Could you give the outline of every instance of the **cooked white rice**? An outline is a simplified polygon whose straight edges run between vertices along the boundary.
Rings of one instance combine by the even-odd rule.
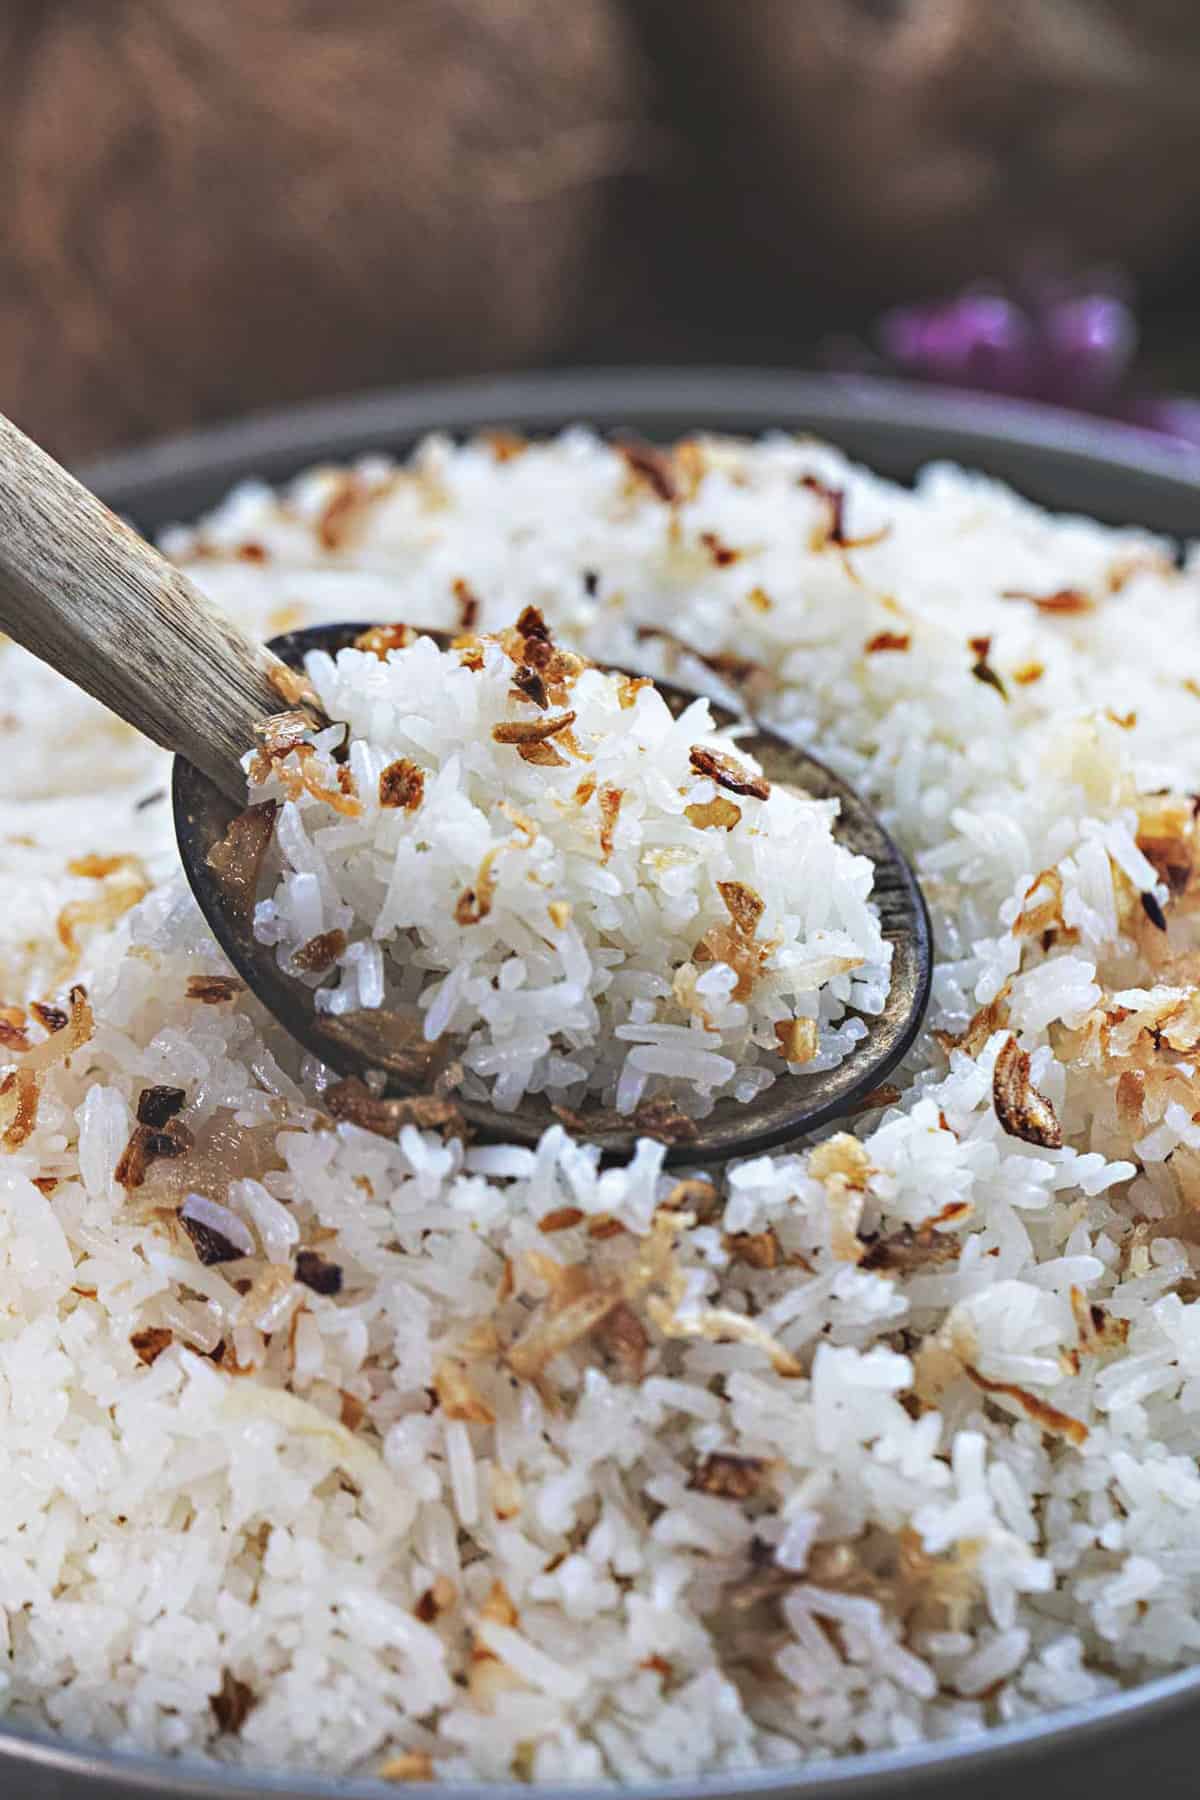
[[[1,1015],[14,1078],[1,1098],[0,1621],[9,1716],[93,1740],[256,1763],[539,1780],[671,1775],[972,1733],[1189,1664],[1200,1649],[1200,1283],[1194,791],[1200,790],[1200,568],[1179,572],[1152,539],[1043,515],[988,482],[941,468],[904,493],[804,441],[704,445],[641,471],[584,433],[541,447],[426,445],[409,474],[375,463],[307,476],[282,498],[249,486],[171,547],[211,591],[264,632],[339,615],[458,627],[464,582],[491,630],[536,603],[561,639],[603,661],[650,664],[685,681],[743,679],[760,711],[859,783],[916,859],[938,928],[934,1011],[892,1101],[813,1150],[762,1158],[680,1190],[651,1142],[615,1171],[556,1127],[537,1149],[460,1147],[406,1123],[394,1138],[331,1120],[328,1082],[236,991],[175,870],[161,758],[10,647],[3,650],[1,992],[14,1007],[82,981],[68,1024]],[[141,1104],[148,1169],[139,1187],[115,1179]]]
[[[571,1109],[591,1100],[630,1116],[643,1101],[670,1099],[680,1112],[703,1118],[721,1096],[749,1102],[791,1065],[811,1072],[836,1066],[868,1030],[859,1013],[879,1012],[887,999],[890,951],[870,900],[873,867],[834,841],[836,806],[766,782],[754,760],[714,728],[707,700],[697,699],[676,720],[657,689],[584,664],[553,646],[539,613],[528,626],[445,650],[425,636],[404,647],[311,653],[305,666],[332,727],[298,736],[299,716],[272,724],[277,753],[248,756],[254,801],[277,800],[274,838],[283,872],[255,915],[255,935],[316,987],[317,1010],[335,1015],[384,1008],[428,1042],[454,1045],[464,1071],[456,1091],[510,1113],[531,1093]]]

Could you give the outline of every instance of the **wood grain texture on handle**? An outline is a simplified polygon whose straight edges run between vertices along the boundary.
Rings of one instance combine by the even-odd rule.
[[[0,414],[0,629],[163,747],[184,754],[239,802],[246,794],[239,758],[253,745],[253,724],[286,704],[267,677],[283,665],[249,637],[185,577],[8,420]]]

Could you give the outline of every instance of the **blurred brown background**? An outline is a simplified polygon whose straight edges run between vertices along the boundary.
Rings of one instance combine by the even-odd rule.
[[[829,331],[862,330],[879,308],[983,278],[1016,279],[1033,263],[1116,265],[1138,280],[1155,372],[1186,381],[1200,250],[1200,10],[1189,0],[748,0],[161,0],[13,0],[0,19],[9,102],[0,123],[8,205],[0,277],[0,407],[70,458],[260,406],[422,377],[570,361],[713,357],[804,362]]]

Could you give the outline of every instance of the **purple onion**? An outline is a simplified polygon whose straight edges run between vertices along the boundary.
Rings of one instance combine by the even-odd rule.
[[[1131,380],[1138,343],[1137,320],[1119,273],[1101,272],[1076,282],[1042,271],[1022,283],[1019,302],[992,288],[976,288],[948,299],[895,308],[881,318],[874,338],[883,364],[914,378],[976,390],[1050,401],[1133,424],[1190,445],[1200,444],[1200,399],[1146,395]],[[837,368],[870,368],[873,355],[868,345],[828,345],[828,360]]]
[[[880,322],[879,339],[885,355],[911,373],[927,379],[1001,392],[1024,393],[1030,390],[1033,374],[1032,333],[1029,321],[1019,307],[998,293],[978,292],[935,306],[895,309]]]
[[[1107,293],[1081,294],[1049,306],[1041,321],[1047,392],[1080,404],[1092,404],[1119,388],[1130,367],[1137,347],[1137,328],[1132,312],[1123,301]]]

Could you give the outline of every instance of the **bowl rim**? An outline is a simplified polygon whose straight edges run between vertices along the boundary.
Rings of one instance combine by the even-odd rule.
[[[1165,499],[1200,532],[1200,451],[1145,430],[1033,403],[858,375],[811,374],[774,368],[620,366],[489,376],[393,388],[267,411],[108,454],[81,467],[81,476],[119,511],[146,518],[155,529],[188,513],[171,510],[172,494],[211,485],[214,498],[237,481],[256,476],[275,482],[318,460],[346,460],[376,447],[403,450],[431,430],[460,435],[494,424],[519,423],[535,435],[580,421],[608,431],[626,420],[673,419],[670,429],[750,430],[801,429],[836,438],[839,427],[876,433],[886,442],[928,441],[930,461],[939,438],[948,440],[943,455],[967,464],[998,449],[1121,479],[1130,492],[1131,524],[1142,496]],[[963,1737],[836,1758],[821,1756],[781,1766],[632,1784],[560,1783],[549,1788],[578,1800],[610,1800],[624,1788],[645,1800],[735,1800],[802,1792],[807,1800],[880,1800],[925,1779],[944,1792],[947,1781],[1032,1763],[1059,1747],[1097,1748],[1135,1724],[1145,1727],[1175,1719],[1200,1695],[1200,1664],[1106,1696]],[[0,1784],[23,1767],[55,1785],[46,1791],[82,1793],[88,1780],[118,1784],[107,1791],[183,1800],[378,1800],[396,1787],[369,1776],[351,1778],[114,1750],[0,1720]],[[528,1800],[527,1784],[478,1782],[416,1784],[449,1800]]]
[[[263,411],[110,453],[80,465],[80,477],[118,505],[134,490],[150,504],[188,480],[241,478],[260,470],[266,480],[280,479],[276,471],[320,460],[350,459],[370,448],[441,431],[455,436],[515,420],[542,434],[579,421],[608,431],[628,417],[656,415],[707,420],[702,429],[737,431],[739,418],[760,432],[771,417],[811,419],[813,435],[842,426],[869,427],[886,435],[952,439],[955,460],[974,442],[982,454],[999,446],[1092,465],[1127,477],[1145,490],[1168,488],[1197,504],[1197,529],[1200,533],[1200,449],[1143,427],[1027,400],[860,374],[810,373],[773,367],[621,365],[482,376],[378,389]]]

